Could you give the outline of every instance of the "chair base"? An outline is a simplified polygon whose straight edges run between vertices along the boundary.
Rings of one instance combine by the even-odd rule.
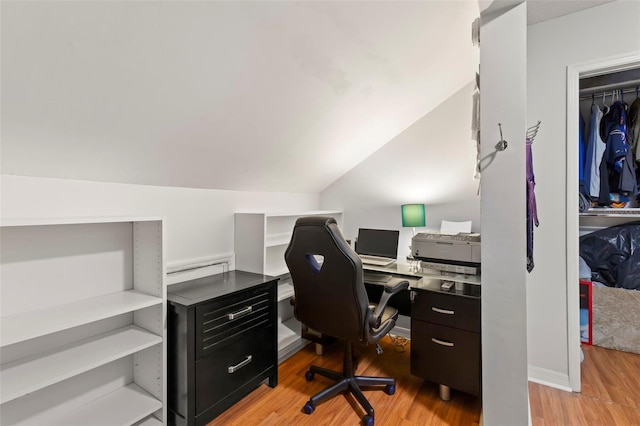
[[[374,410],[362,392],[361,387],[384,386],[384,388],[379,388],[389,395],[395,394],[395,379],[387,377],[356,376],[351,342],[345,342],[344,361],[342,373],[316,366],[310,366],[309,371],[305,375],[306,379],[310,381],[314,379],[315,373],[336,381],[334,384],[312,396],[302,409],[307,415],[312,413],[317,405],[341,393],[351,393],[367,413],[362,420],[367,425],[372,425],[374,417]]]

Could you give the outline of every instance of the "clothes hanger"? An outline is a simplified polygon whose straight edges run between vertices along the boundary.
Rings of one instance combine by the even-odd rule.
[[[605,115],[609,112],[609,108],[606,104],[606,92],[603,92],[603,114]]]

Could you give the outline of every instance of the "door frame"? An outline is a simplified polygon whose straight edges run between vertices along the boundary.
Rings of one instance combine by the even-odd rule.
[[[575,392],[581,392],[580,367],[580,334],[579,311],[579,253],[578,162],[579,153],[578,149],[579,131],[578,127],[579,101],[579,82],[581,78],[621,71],[632,68],[640,67],[640,53],[635,52],[628,54],[575,64],[567,66],[567,112],[566,116],[567,126],[567,146],[566,153],[567,157],[566,178],[566,210],[567,214],[566,223],[566,249],[567,309],[567,316],[568,372],[571,389]]]

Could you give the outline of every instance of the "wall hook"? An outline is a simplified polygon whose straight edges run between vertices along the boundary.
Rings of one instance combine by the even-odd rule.
[[[501,123],[498,123],[499,128],[500,132],[500,141],[496,144],[495,148],[499,151],[503,151],[507,149],[508,143],[507,141],[503,139],[503,136],[501,127]]]

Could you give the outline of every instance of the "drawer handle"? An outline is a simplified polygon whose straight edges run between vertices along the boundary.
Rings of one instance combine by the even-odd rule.
[[[252,362],[252,355],[248,355],[244,360],[239,363],[235,365],[231,366],[228,367],[228,373],[232,374],[243,367]]]
[[[443,341],[435,338],[432,338],[431,341],[442,346],[454,347],[454,343],[450,342]]]
[[[241,310],[233,313],[228,314],[228,318],[229,320],[233,320],[244,315],[248,314],[252,312],[252,306],[248,306]]]
[[[435,307],[432,307],[431,309],[436,312],[438,313],[450,315],[454,315],[455,313],[455,311],[451,310],[447,310]]]

